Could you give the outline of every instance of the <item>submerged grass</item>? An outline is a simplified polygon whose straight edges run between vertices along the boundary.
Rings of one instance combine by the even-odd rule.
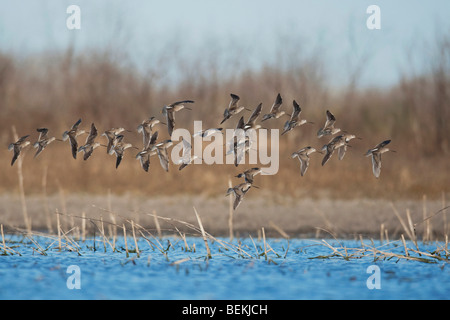
[[[79,217],[92,223],[99,235],[83,239],[75,233],[73,228],[66,232],[60,228],[58,234],[52,234],[11,227],[6,234],[0,224],[1,235],[0,248],[2,255],[7,256],[16,255],[21,256],[27,252],[22,250],[31,250],[32,254],[38,254],[44,256],[50,251],[74,252],[81,256],[85,255],[85,250],[92,251],[97,251],[96,242],[103,242],[103,253],[108,254],[125,254],[126,259],[132,259],[133,264],[145,252],[158,252],[173,266],[177,266],[192,259],[202,259],[206,261],[214,258],[225,257],[232,259],[256,260],[262,258],[269,264],[279,264],[290,259],[294,255],[305,253],[302,248],[290,248],[290,238],[266,238],[264,228],[261,228],[262,238],[255,241],[250,234],[248,239],[235,239],[227,241],[222,238],[216,238],[204,230],[198,213],[194,207],[194,212],[198,220],[198,226],[184,221],[152,214],[156,219],[169,222],[173,226],[172,233],[161,236],[155,236],[151,230],[140,225],[132,220],[128,220],[128,228],[124,222],[121,226],[110,222],[105,222],[123,231],[123,246],[116,246],[121,239],[115,239],[112,244],[112,236],[106,235],[102,228],[97,226],[98,220],[84,217]],[[307,257],[310,259],[341,259],[345,261],[364,258],[379,261],[396,259],[396,261],[405,260],[427,263],[450,263],[450,254],[447,235],[444,242],[435,241],[433,246],[429,241],[420,243],[416,238],[406,241],[402,233],[401,239],[375,243],[373,239],[364,240],[361,234],[358,246],[348,247],[331,232],[321,229],[330,235],[332,239],[324,239],[318,240],[310,239],[308,247],[321,246],[330,250],[330,254]],[[283,253],[276,252],[271,245],[271,241],[286,241],[286,248]],[[180,231],[180,226],[186,227],[189,231],[188,236]],[[199,243],[195,239],[203,239],[204,247],[199,248]],[[142,242],[147,243],[148,247],[144,248],[138,246]],[[134,243],[134,247],[129,247],[130,238]],[[42,239],[46,239],[44,247]],[[150,264],[150,256],[148,256],[148,264]],[[194,241],[190,245],[187,241]]]
[[[74,252],[82,256],[84,246],[89,250],[97,251],[96,242],[103,243],[103,253],[125,253],[126,258],[139,259],[145,250],[160,252],[167,261],[172,261],[172,265],[178,265],[189,260],[192,255],[207,260],[222,256],[234,259],[260,259],[262,256],[267,263],[279,264],[279,260],[287,260],[291,253],[298,254],[304,250],[290,249],[290,237],[276,222],[270,221],[268,225],[281,236],[277,241],[286,241],[286,248],[283,253],[275,251],[267,239],[264,226],[259,228],[257,241],[249,234],[250,242],[245,239],[234,239],[233,222],[233,210],[230,210],[228,222],[229,232],[229,240],[213,236],[205,230],[197,209],[193,206],[193,211],[197,225],[178,219],[157,215],[156,211],[143,213],[154,221],[155,228],[147,227],[139,223],[139,217],[132,218],[123,216],[112,209],[110,192],[108,196],[107,209],[95,206],[101,213],[99,218],[88,217],[83,210],[82,215],[68,214],[64,192],[60,189],[60,202],[63,212],[55,208],[56,226],[56,234],[53,231],[51,218],[47,220],[48,232],[46,233],[31,230],[31,220],[27,214],[23,215],[25,229],[5,224],[7,231],[5,236],[4,224],[0,224],[1,237],[0,248],[2,255],[20,255],[14,235],[22,236],[21,244],[30,244],[31,252],[46,256],[49,250]],[[309,259],[321,259],[338,258],[347,261],[354,259],[370,258],[375,261],[395,259],[411,260],[428,263],[449,262],[449,256],[446,211],[450,206],[446,206],[445,193],[441,196],[443,207],[432,214],[428,216],[426,198],[423,198],[423,220],[413,221],[410,210],[406,208],[406,221],[402,216],[393,203],[391,203],[392,210],[403,230],[398,240],[390,240],[385,223],[380,223],[380,245],[376,245],[371,237],[369,246],[363,239],[363,235],[359,234],[360,246],[348,248],[339,239],[342,232],[320,210],[316,210],[325,222],[326,228],[316,227],[317,231],[321,231],[334,241],[334,245],[328,240],[310,240],[312,245],[325,247],[330,250],[330,254],[311,257]],[[436,246],[430,251],[429,245],[437,234],[431,231],[431,221],[438,216],[442,217],[444,242],[435,241]],[[170,253],[179,246],[186,256],[172,258]],[[202,239],[205,248],[201,248],[201,243],[188,243],[188,237]],[[418,226],[423,224],[422,245],[419,244]],[[93,238],[88,237],[86,225],[92,225]],[[123,246],[117,246],[120,237],[116,230],[122,230]],[[51,241],[44,246],[36,239],[45,238]],[[92,239],[92,245],[83,245],[88,239]],[[139,243],[143,242],[149,246],[144,249]],[[160,222],[170,226],[163,229]],[[77,225],[76,221],[81,221],[81,228]],[[110,221],[102,219],[109,215]],[[409,238],[408,242],[403,234]],[[320,235],[316,232],[316,238]],[[182,245],[176,244],[182,241]],[[130,246],[134,242],[134,247]]]

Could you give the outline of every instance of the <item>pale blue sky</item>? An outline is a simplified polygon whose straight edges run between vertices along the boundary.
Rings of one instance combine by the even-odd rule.
[[[450,22],[447,18],[450,11],[450,0],[421,1],[391,0],[376,1],[354,0],[337,1],[333,0],[281,0],[277,1],[257,0],[238,0],[218,1],[196,0],[151,1],[137,0],[126,1],[102,0],[74,0],[68,1],[34,0],[8,1],[0,0],[0,49],[19,55],[27,55],[66,48],[71,43],[78,52],[91,48],[117,47],[128,53],[134,63],[145,68],[150,65],[155,52],[161,52],[167,42],[176,40],[192,49],[189,54],[200,55],[207,45],[218,45],[219,50],[226,50],[234,44],[245,47],[246,60],[253,68],[265,63],[276,64],[276,53],[283,50],[283,44],[290,48],[301,45],[303,51],[310,52],[319,47],[328,70],[331,83],[340,83],[346,79],[349,70],[359,63],[365,64],[361,80],[363,85],[389,85],[395,82],[401,70],[407,69],[406,53],[408,49],[421,58],[426,51],[426,43],[431,42],[437,29],[441,28],[450,31]],[[71,4],[79,5],[81,12],[81,30],[70,30],[66,29],[67,7]],[[368,30],[366,26],[367,15],[366,10],[370,4],[377,4],[381,10],[381,30]]]

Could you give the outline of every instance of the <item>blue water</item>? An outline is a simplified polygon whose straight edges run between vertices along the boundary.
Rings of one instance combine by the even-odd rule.
[[[8,238],[7,244],[15,250],[17,254],[0,256],[0,299],[224,299],[289,299],[450,299],[450,266],[448,262],[429,259],[430,263],[393,258],[375,261],[370,254],[359,258],[345,259],[341,257],[331,256],[332,250],[320,244],[318,240],[298,239],[267,239],[266,243],[277,253],[270,251],[264,256],[264,245],[262,241],[247,239],[235,240],[231,244],[241,247],[249,256],[224,248],[218,241],[209,242],[213,258],[207,260],[203,239],[195,237],[187,238],[188,245],[196,250],[185,251],[183,240],[177,238],[164,238],[159,240],[165,252],[152,248],[143,238],[138,241],[140,256],[133,252],[126,256],[123,240],[115,243],[120,252],[114,252],[98,238],[95,242],[96,250],[92,239],[79,243],[78,253],[64,249],[59,251],[53,239],[34,237],[40,247],[29,241],[18,238]],[[339,248],[340,244],[348,248],[360,248],[360,242],[344,240],[340,241],[328,240],[334,247]],[[367,279],[375,274],[379,280],[379,288],[368,289]],[[404,253],[402,243],[382,248],[393,252]],[[75,273],[66,273],[71,265],[79,266],[79,278],[73,280]],[[80,283],[81,289],[68,289],[68,279],[73,283]],[[379,274],[368,273],[368,266],[379,266]],[[434,243],[428,247],[420,245],[422,251],[437,249]],[[128,239],[128,248],[134,249],[134,239]],[[46,256],[39,252],[44,248]]]

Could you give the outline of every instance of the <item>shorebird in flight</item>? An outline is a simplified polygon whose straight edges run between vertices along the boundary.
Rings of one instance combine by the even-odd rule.
[[[351,140],[355,138],[360,139],[361,139],[352,134],[348,134],[346,133],[337,136],[333,138],[330,142],[322,147],[322,152],[326,152],[326,153],[322,161],[322,166],[323,166],[328,162],[335,150],[338,150],[338,154],[339,160],[342,160],[344,156],[347,149],[348,143]]]
[[[104,136],[108,139],[108,144],[106,148],[106,152],[109,154],[110,154],[111,150],[115,144],[120,133],[121,133],[124,131],[129,131],[123,128],[113,128],[111,129],[106,131],[101,135]]]
[[[292,153],[291,157],[293,158],[298,157],[300,164],[300,168],[301,176],[304,176],[309,166],[310,159],[309,155],[317,151],[314,147],[307,146],[293,153]]]
[[[48,129],[46,128],[38,128],[37,130],[39,133],[39,137],[37,141],[33,144],[33,147],[37,149],[36,154],[35,152],[34,158],[35,158],[44,150],[46,146],[55,140],[60,140],[53,137],[48,138]]]
[[[90,131],[88,137],[87,137],[84,145],[79,147],[78,152],[84,151],[84,155],[83,159],[86,160],[91,156],[95,148],[96,149],[99,145],[100,147],[100,143],[96,142],[95,141],[95,137],[96,139],[98,133],[97,129],[94,124],[92,122]]]
[[[258,167],[254,167],[246,170],[243,172],[237,175],[236,176],[236,177],[241,178],[243,177],[245,181],[246,182],[252,184],[253,184],[254,178],[256,175],[262,172],[262,169]]]
[[[136,155],[136,159],[137,159],[141,160],[140,161],[141,166],[147,173],[149,168],[150,162],[150,156],[158,154],[157,153],[155,149],[154,151],[154,146],[155,146],[158,135],[158,131],[155,131],[150,138],[148,145],[144,147],[142,151],[141,151]]]
[[[243,128],[244,130],[255,129],[255,130],[261,128],[261,126],[256,124],[256,119],[258,118],[262,111],[262,103],[260,103],[255,109],[252,113],[248,120],[245,124]]]
[[[76,159],[78,148],[77,137],[82,134],[86,132],[83,130],[78,129],[79,124],[81,123],[81,119],[79,119],[72,127],[70,130],[64,132],[63,135],[63,141],[67,141],[68,137],[71,145],[72,155],[74,159]]]
[[[232,93],[229,95],[231,96],[231,100],[229,104],[228,108],[225,109],[223,116],[224,117],[222,121],[219,123],[221,124],[223,123],[234,115],[238,114],[239,113],[246,108],[242,106],[237,105],[240,99],[241,98],[237,95]]]
[[[226,144],[230,146],[227,152],[227,155],[232,153],[237,146],[237,144],[244,143],[246,137],[249,138],[245,134],[244,128],[245,126],[244,118],[242,115],[238,122],[233,136]]]
[[[167,139],[162,142],[155,145],[152,149],[156,151],[160,161],[160,163],[163,169],[167,172],[168,172],[169,168],[169,158],[167,149],[171,146],[172,146],[173,142],[169,139]]]
[[[145,120],[137,127],[137,131],[143,135],[143,145],[145,149],[148,145],[151,139],[153,127],[159,123],[164,124],[166,123],[164,123],[152,116],[151,118]]]
[[[116,142],[111,149],[109,153],[111,154],[115,153],[116,157],[116,169],[117,169],[121,162],[124,154],[124,151],[129,148],[133,148],[138,149],[129,143],[125,143],[123,140],[124,136],[119,134],[116,138]]]
[[[179,101],[163,107],[162,111],[161,111],[166,118],[168,127],[168,132],[170,137],[171,136],[174,128],[175,126],[175,112],[185,109],[192,110],[192,109],[185,106],[185,104],[190,103],[194,103],[194,101],[190,100],[182,100],[184,101]]]
[[[300,119],[301,108],[298,103],[294,100],[293,101],[293,111],[289,120],[285,122],[284,129],[282,133],[282,135],[288,132],[298,126],[300,126],[306,123],[311,123],[313,122],[309,122],[304,119]]]
[[[191,144],[183,138],[182,137],[183,147],[183,155],[181,159],[176,162],[176,164],[180,165],[179,170],[180,170],[184,169],[187,165],[191,164],[194,160],[198,158],[198,156],[194,155],[195,156],[191,156],[191,152],[192,148]]]
[[[385,146],[391,142],[391,140],[385,140],[377,145],[373,148],[368,150],[365,156],[371,156],[372,158],[372,168],[374,176],[377,178],[380,176],[381,168],[381,154],[389,151],[396,152],[393,150],[391,150]]]
[[[193,137],[200,136],[203,138],[207,138],[214,135],[214,134],[222,132],[223,128],[221,127],[217,128],[212,128],[204,130],[197,132],[192,135]]]
[[[246,136],[245,135],[245,140],[241,142],[237,142],[236,140],[234,143],[234,149],[233,149],[235,157],[234,165],[237,167],[241,162],[247,152],[251,149],[252,145],[252,141],[250,137]]]
[[[19,156],[22,149],[30,144],[30,142],[26,140],[29,136],[30,135],[25,135],[18,139],[16,142],[12,143],[8,146],[8,150],[13,150],[14,152],[13,157],[11,162],[11,166],[12,166]]]
[[[246,152],[250,150],[252,142],[249,135],[247,135],[244,128],[245,126],[244,118],[245,117],[241,116],[236,127],[233,137],[225,143],[228,147],[227,155],[233,154],[235,167],[239,165]]]
[[[286,114],[285,111],[280,110],[282,103],[282,99],[280,94],[278,92],[278,94],[275,101],[274,102],[269,113],[264,115],[261,121],[263,121],[262,122],[272,118],[276,118],[277,119]]]
[[[337,128],[334,127],[334,126],[336,119],[334,115],[328,110],[326,111],[327,119],[323,128],[320,128],[317,134],[317,137],[320,138],[326,135],[333,135],[341,131],[341,129]]]
[[[236,210],[239,205],[242,201],[244,196],[248,192],[252,185],[251,183],[245,182],[231,188],[228,188],[226,195],[227,196],[231,195],[233,193],[235,197],[235,199],[233,205],[233,210]]]

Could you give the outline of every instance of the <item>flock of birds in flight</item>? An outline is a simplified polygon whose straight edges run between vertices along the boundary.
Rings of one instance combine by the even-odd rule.
[[[131,144],[124,142],[123,131],[132,132],[123,128],[113,128],[101,134],[107,138],[109,144],[105,145],[95,141],[98,134],[97,128],[92,124],[84,145],[78,147],[77,137],[87,132],[79,128],[82,119],[79,119],[71,128],[63,133],[62,140],[55,137],[49,137],[47,128],[38,128],[39,135],[38,139],[32,146],[38,150],[33,157],[37,157],[52,141],[70,141],[72,155],[75,160],[78,152],[84,152],[84,160],[88,159],[96,148],[100,146],[106,147],[107,154],[116,155],[116,167],[117,169],[124,155],[125,150],[130,148],[139,149]],[[168,171],[169,165],[168,149],[172,144],[172,140],[168,139],[157,143],[158,131],[153,132],[153,127],[158,124],[167,125],[170,138],[175,127],[175,113],[183,109],[193,110],[185,105],[195,103],[191,100],[183,100],[164,106],[161,112],[166,118],[167,123],[162,122],[153,116],[145,120],[137,127],[137,131],[143,135],[143,148],[137,153],[136,158],[140,160],[141,166],[147,173],[149,169],[151,155],[158,155],[163,170]],[[308,145],[291,154],[292,158],[298,158],[300,162],[300,175],[304,176],[309,166],[310,155],[315,152],[324,154],[322,161],[322,167],[328,162],[337,149],[339,161],[343,159],[350,141],[355,138],[362,139],[335,127],[336,117],[327,109],[325,125],[317,131],[317,137],[334,136],[320,151]],[[263,115],[261,122],[271,119],[277,119],[283,116],[289,116],[283,127],[282,135],[306,123],[313,123],[300,118],[302,109],[297,102],[293,99],[293,109],[291,115],[280,109],[283,101],[280,94],[278,94],[268,114]],[[244,182],[228,189],[226,195],[234,194],[235,199],[233,207],[235,211],[245,195],[253,185],[254,177],[262,172],[262,168],[257,167],[246,170],[235,177],[244,178]],[[391,140],[384,140],[366,152],[365,156],[371,157],[373,174],[377,179],[381,171],[381,154],[391,150],[387,147]],[[250,110],[239,104],[240,97],[234,94],[230,94],[231,100],[224,112],[221,124],[244,110]],[[241,117],[236,128],[245,130],[262,128],[256,121],[262,112],[262,102],[253,111],[247,122]],[[27,139],[30,135],[25,135],[9,145],[8,149],[13,151],[12,166],[18,158],[22,149],[31,144]],[[183,138],[183,158],[178,162],[180,171],[193,161],[197,156],[191,157],[191,145]],[[250,139],[246,135],[244,141],[234,141],[233,148],[236,167],[239,163],[237,148],[243,147],[243,154],[250,149]],[[211,128],[195,134],[204,137],[222,131],[223,128]]]

